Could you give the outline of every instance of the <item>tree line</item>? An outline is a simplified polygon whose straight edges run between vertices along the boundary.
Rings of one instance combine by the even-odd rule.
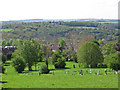
[[[120,70],[120,61],[119,59],[120,53],[117,53],[115,49],[115,45],[111,43],[109,43],[105,44],[103,43],[105,42],[100,42],[95,40],[89,41],[87,41],[81,44],[78,49],[76,53],[72,47],[68,48],[66,43],[65,40],[61,39],[58,44],[59,46],[59,47],[55,52],[51,51],[50,47],[46,46],[48,45],[41,44],[35,40],[30,40],[20,41],[18,47],[17,45],[17,49],[12,55],[12,64],[16,71],[20,73],[27,67],[30,72],[32,70],[32,66],[34,66],[36,71],[37,63],[40,62],[44,62],[44,63],[41,67],[40,71],[42,72],[40,73],[49,73],[48,65],[51,63],[56,67],[54,68],[61,68],[59,69],[65,68],[66,64],[66,61],[73,61],[77,63],[79,63],[80,66],[83,66],[89,68],[106,68],[108,67],[115,70]],[[6,60],[6,56],[4,55],[2,55],[2,61],[4,64]],[[105,45],[103,47],[102,44],[103,44]],[[4,70],[4,67],[3,68]]]

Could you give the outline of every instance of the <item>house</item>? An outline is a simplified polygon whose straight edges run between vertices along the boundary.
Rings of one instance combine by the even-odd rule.
[[[115,48],[117,52],[120,52],[120,43],[115,43]]]
[[[4,47],[0,46],[0,50],[2,50],[2,53],[5,55],[9,54],[7,53],[11,54],[17,49],[16,46],[6,46]]]

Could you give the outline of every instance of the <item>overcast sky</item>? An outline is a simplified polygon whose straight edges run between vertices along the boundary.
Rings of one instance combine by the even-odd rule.
[[[13,20],[30,19],[81,19],[88,18],[105,19],[117,19],[118,17],[118,1],[120,1],[120,0],[0,0],[0,21]]]

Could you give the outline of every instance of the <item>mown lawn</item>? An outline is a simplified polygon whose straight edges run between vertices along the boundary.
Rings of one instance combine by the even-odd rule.
[[[27,67],[26,69],[23,73],[19,74],[17,73],[11,65],[8,64],[12,62],[7,62],[8,66],[6,66],[6,74],[3,74],[2,77],[3,82],[2,87],[7,88],[118,88],[118,75],[113,75],[111,71],[107,67],[108,75],[104,75],[104,72],[105,68],[97,68],[91,69],[92,73],[90,75],[90,68],[81,68],[78,67],[78,63],[70,62],[66,62],[66,69],[55,69],[53,65],[49,65],[49,69],[51,69],[50,73],[48,74],[41,74],[39,77],[38,74],[39,71],[31,71],[29,73]],[[83,70],[83,74],[85,75],[80,76],[78,71],[82,70],[81,69]],[[100,71],[100,75],[96,75],[94,74],[98,72],[99,69]],[[75,64],[76,68],[73,68],[73,64]],[[52,73],[54,70],[55,75],[52,75]],[[86,70],[88,70],[88,73],[86,73]],[[39,66],[41,63],[40,61]],[[68,73],[65,72],[68,71]],[[34,70],[34,66],[33,69]]]

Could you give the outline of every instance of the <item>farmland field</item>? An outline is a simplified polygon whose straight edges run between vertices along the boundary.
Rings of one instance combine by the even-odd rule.
[[[81,26],[77,26],[75,27],[69,27],[72,28],[79,28],[90,29],[100,29],[96,27],[85,27]]]
[[[6,32],[11,31],[14,29],[1,29],[2,32]]]
[[[11,61],[7,61],[6,64],[5,68],[6,68],[5,74],[2,75],[2,82],[5,82],[2,85],[3,88],[118,88],[118,75],[113,75],[110,69],[108,67],[107,69],[108,73],[106,76],[104,73],[105,68],[95,68],[91,69],[92,73],[90,75],[90,68],[79,68],[78,65],[79,67],[78,63],[70,62],[66,62],[66,68],[64,69],[55,69],[53,65],[49,65],[49,69],[52,70],[48,73],[50,74],[41,74],[39,77],[38,74],[39,70],[35,71],[33,66],[33,71],[28,71],[27,67],[26,69],[23,73],[19,74],[17,73],[11,65]],[[82,70],[81,69],[83,70],[83,75],[81,76],[78,71]],[[100,75],[97,75],[98,70],[100,71]],[[39,65],[45,62],[39,62],[38,65]],[[75,64],[76,68],[73,68],[73,64]],[[55,75],[52,75],[52,73],[54,70]],[[85,71],[88,70],[88,73]],[[67,74],[66,72],[67,70]]]

